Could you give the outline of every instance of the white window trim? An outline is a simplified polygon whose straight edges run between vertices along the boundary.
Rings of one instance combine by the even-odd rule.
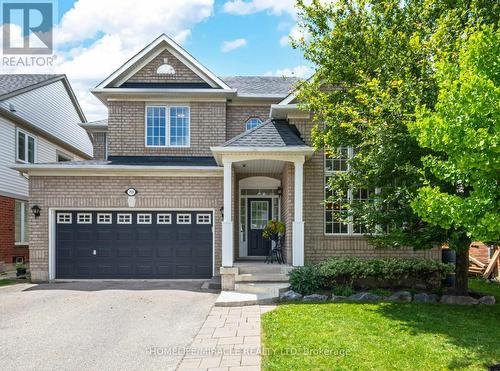
[[[168,213],[161,213],[157,214],[157,224],[163,225],[166,224],[172,224],[172,214]],[[168,218],[168,221],[160,221],[161,216],[162,217]]]
[[[72,161],[73,159],[73,157],[65,153],[58,150],[56,150],[56,162]],[[63,161],[61,161],[57,158],[62,157],[66,159]]]
[[[132,214],[128,213],[118,213],[117,216],[117,224],[128,225],[128,224],[132,224]],[[128,221],[126,222],[120,221],[120,217],[127,217],[128,219]]]
[[[324,205],[323,210],[324,232],[324,236],[362,236],[364,233],[358,233],[354,232],[354,224],[352,220],[352,215],[350,218],[350,222],[343,224],[347,224],[347,233],[333,233],[327,232],[326,205]],[[328,177],[335,176],[335,174],[350,171],[350,165],[348,161],[347,166],[347,170],[344,171],[340,170],[327,170],[326,165],[326,155],[327,154],[323,153],[324,167],[323,185],[324,193],[324,200],[326,200],[327,192],[326,188],[327,184],[326,180]],[[353,148],[347,145],[348,151],[348,155],[347,160],[353,159],[354,153]],[[352,202],[352,187],[349,187],[347,194],[347,199],[349,203]],[[341,147],[346,147],[345,145]]]
[[[28,223],[29,223],[28,217],[25,206],[28,202],[27,201],[15,200],[16,203],[20,203],[21,204],[20,211],[20,233],[21,241],[15,241],[15,245],[17,246],[21,246],[28,245],[30,241],[24,241],[22,240],[24,236],[27,224]],[[29,240],[29,235],[28,238]]]
[[[152,224],[152,214],[148,213],[138,213],[137,216],[137,224],[143,224],[141,225],[148,224]],[[146,220],[141,220],[141,218],[146,218]]]
[[[77,216],[77,224],[92,224],[92,213],[78,213]],[[80,219],[80,217],[85,218],[89,217],[88,221],[83,220],[82,222]]]
[[[183,214],[177,214],[176,221],[177,219],[177,224],[192,224],[191,218],[191,214],[181,213]],[[180,221],[180,217],[181,218],[183,217],[187,217],[188,219],[188,221]]]
[[[28,158],[28,137],[30,137],[34,139],[34,163],[37,163],[37,159],[38,145],[37,137],[35,135],[31,134],[26,131],[19,128],[16,128],[16,135],[15,152],[16,150],[15,156],[16,162],[25,163],[29,163]],[[26,139],[25,144],[25,156],[26,160],[23,160],[19,158],[19,133],[23,133],[24,134]]]
[[[72,224],[72,213],[58,213],[57,216],[57,224]],[[68,221],[67,219],[66,221],[66,217],[69,217]]]
[[[98,213],[97,216],[97,224],[112,224],[112,214],[110,213]],[[107,218],[109,217],[109,221],[101,221],[100,217]]]
[[[197,214],[197,224],[200,224],[207,225],[211,224],[211,214],[203,214],[199,213],[201,214]],[[208,221],[203,220],[206,218],[207,218],[208,216]]]
[[[145,106],[144,119],[144,143],[146,148],[190,148],[191,120],[191,113],[189,104],[181,104],[148,104]],[[148,145],[147,140],[147,114],[148,108],[165,108],[166,114],[166,124],[165,133],[166,131],[165,145]],[[187,108],[188,115],[187,144],[185,145],[170,145],[170,108],[178,107]]]

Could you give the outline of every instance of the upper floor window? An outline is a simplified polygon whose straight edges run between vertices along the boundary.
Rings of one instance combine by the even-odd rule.
[[[259,118],[251,118],[246,122],[245,126],[245,130],[249,130],[254,128],[259,125],[263,123],[262,122]]]
[[[16,160],[25,163],[35,163],[36,143],[36,138],[33,136],[17,128],[17,139],[16,144],[17,142],[16,155]]]
[[[186,106],[148,106],[146,109],[146,147],[186,147],[190,145],[190,109]]]
[[[65,154],[60,152],[57,152],[57,162],[65,162],[72,161],[72,160],[71,156]]]

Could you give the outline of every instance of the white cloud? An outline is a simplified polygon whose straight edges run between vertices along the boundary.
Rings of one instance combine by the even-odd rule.
[[[226,53],[239,48],[243,47],[247,45],[247,40],[243,38],[239,38],[234,40],[228,41],[224,41],[221,46],[221,52]]]
[[[142,0],[139,7],[136,0],[77,0],[71,9],[64,14],[59,24],[54,28],[55,54],[57,58],[53,67],[36,67],[9,69],[9,73],[66,73],[88,119],[92,120],[106,117],[106,108],[88,91],[91,89],[162,33],[166,33],[178,43],[183,43],[190,37],[192,27],[213,15],[214,0],[192,0],[172,1]]]
[[[267,11],[273,14],[280,15],[284,13],[295,14],[295,0],[252,0],[248,1],[238,0],[230,0],[225,3],[223,7],[223,11],[227,13],[238,15],[245,15],[254,13],[262,11]]]
[[[308,78],[313,74],[313,70],[311,67],[304,65],[299,65],[294,67],[288,68],[279,69],[274,71],[269,71],[264,74],[266,76],[290,76],[302,78]]]

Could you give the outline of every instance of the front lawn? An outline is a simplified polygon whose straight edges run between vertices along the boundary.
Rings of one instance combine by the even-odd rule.
[[[19,282],[19,281],[11,279],[0,279],[0,287],[9,285],[14,284]]]
[[[293,304],[281,305],[274,311],[265,314],[263,318],[263,350],[267,353],[263,358],[263,370],[294,370],[309,369],[332,370],[342,369],[377,370],[400,369],[417,370],[456,369],[484,369],[487,365],[500,364],[500,303],[493,306],[474,306],[470,307],[434,304],[397,303],[361,304],[353,303],[323,304]],[[486,284],[479,280],[473,280],[470,289],[494,295],[500,300],[500,284]]]

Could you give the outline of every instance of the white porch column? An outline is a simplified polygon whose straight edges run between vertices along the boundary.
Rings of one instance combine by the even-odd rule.
[[[294,185],[294,217],[292,234],[293,238],[292,243],[292,262],[293,266],[304,266],[304,233],[303,210],[303,167],[305,159],[304,157],[294,161],[295,170]]]
[[[232,161],[225,159],[223,160],[224,172],[224,203],[223,207],[224,219],[222,225],[222,267],[233,267],[233,233],[232,210]]]

